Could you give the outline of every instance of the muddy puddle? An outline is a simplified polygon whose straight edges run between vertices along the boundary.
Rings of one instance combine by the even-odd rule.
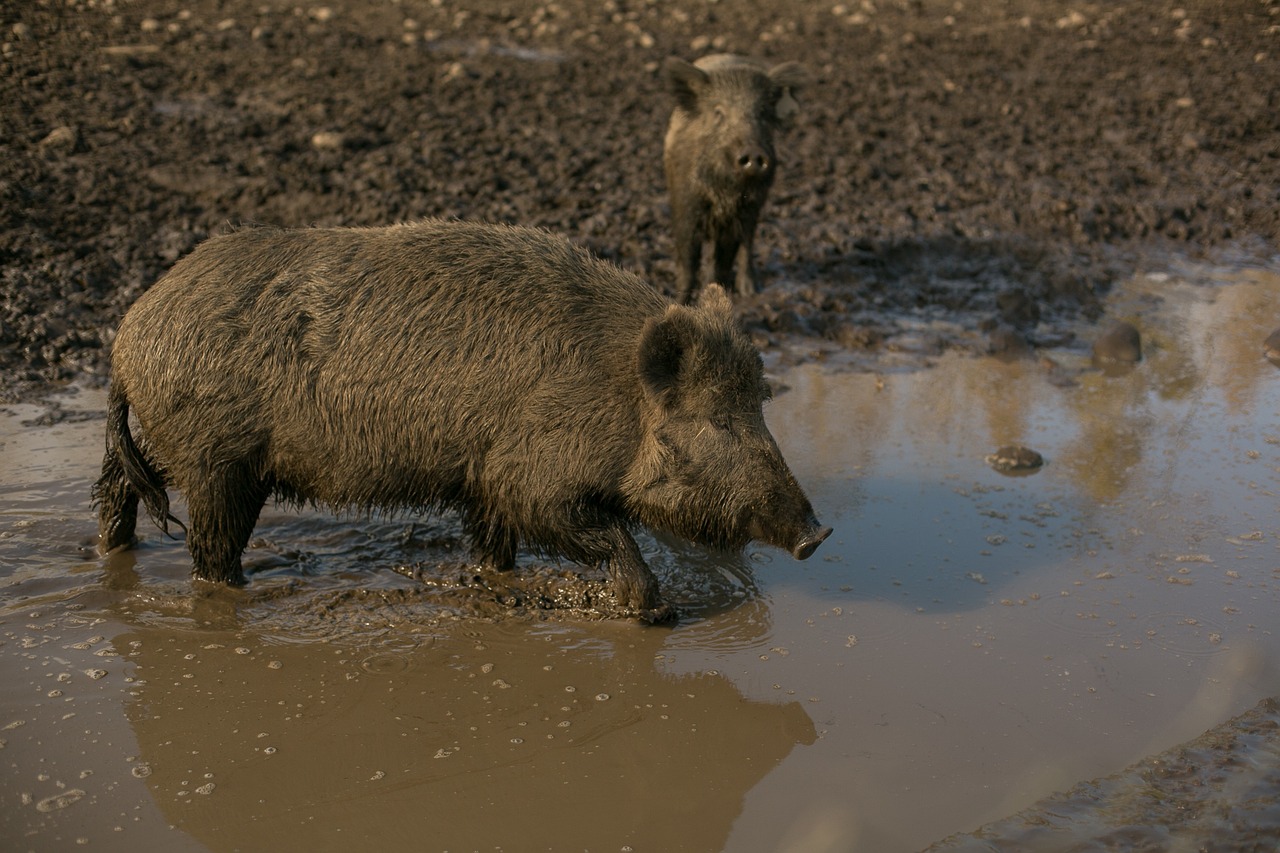
[[[755,546],[734,558],[647,536],[641,543],[682,621],[666,629],[601,617],[610,605],[601,578],[525,558],[514,577],[494,580],[470,569],[453,519],[342,517],[277,509],[265,513],[245,562],[253,582],[242,592],[191,587],[184,545],[144,526],[139,549],[99,558],[88,494],[101,456],[103,393],[84,388],[0,415],[0,849],[279,849],[697,851],[862,851],[1058,849],[1110,837],[1116,850],[1160,840],[1276,838],[1275,810],[1234,805],[1273,801],[1280,790],[1275,707],[1257,703],[1280,693],[1280,554],[1276,517],[1280,477],[1280,370],[1263,360],[1261,343],[1279,322],[1280,276],[1175,266],[1131,280],[1110,299],[1109,316],[1133,321],[1143,333],[1145,360],[1110,376],[1088,367],[1089,326],[1078,329],[1080,344],[1012,362],[954,352],[925,360],[886,353],[878,365],[851,367],[834,355],[771,368],[779,394],[767,414],[781,446],[834,535],[808,563]],[[1034,448],[1046,464],[1022,477],[996,472],[985,458],[1006,444]],[[1152,798],[1152,767],[1182,782]]]

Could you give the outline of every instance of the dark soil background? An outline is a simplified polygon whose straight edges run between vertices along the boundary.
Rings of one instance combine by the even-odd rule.
[[[674,279],[660,149],[670,105],[656,70],[662,58],[727,51],[805,63],[814,78],[797,125],[782,138],[782,167],[758,242],[766,291],[739,307],[762,345],[806,338],[845,348],[886,346],[896,319],[942,318],[980,334],[998,319],[1036,341],[1057,318],[1093,317],[1110,283],[1158,253],[1234,262],[1270,262],[1280,238],[1280,1],[1064,3],[1045,0],[824,0],[562,0],[555,2],[404,0],[148,0],[24,0],[0,5],[0,400],[17,398],[81,376],[104,378],[113,327],[131,302],[197,241],[239,222],[372,225],[429,215],[507,221],[559,230],[667,290]]]

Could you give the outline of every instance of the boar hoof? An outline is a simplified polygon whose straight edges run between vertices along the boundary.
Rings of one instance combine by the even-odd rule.
[[[665,604],[661,604],[657,607],[639,611],[637,615],[641,622],[648,625],[653,625],[671,623],[675,622],[679,617],[678,609],[672,606]]]

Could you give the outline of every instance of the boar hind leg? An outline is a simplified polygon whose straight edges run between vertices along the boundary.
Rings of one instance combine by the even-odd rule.
[[[129,484],[121,461],[113,449],[105,455],[101,476],[93,488],[93,499],[97,503],[101,549],[104,553],[130,544],[134,541],[137,516],[137,509],[140,496]]]
[[[193,575],[199,579],[238,586],[245,583],[240,556],[247,545],[258,517],[269,493],[267,485],[241,469],[224,470],[213,474],[198,487],[186,489],[189,514],[188,546],[193,559]]]

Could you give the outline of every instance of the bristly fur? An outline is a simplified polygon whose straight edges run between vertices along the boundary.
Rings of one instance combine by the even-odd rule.
[[[115,342],[107,455],[96,491],[104,546],[115,547],[131,540],[139,499],[159,526],[172,519],[164,486],[176,487],[187,500],[194,573],[204,579],[241,584],[240,554],[267,499],[366,510],[458,510],[478,560],[496,569],[510,569],[521,546],[591,565],[608,562],[622,600],[649,614],[662,610],[656,584],[627,529],[639,522],[711,544],[738,547],[754,535],[787,547],[811,525],[812,511],[765,428],[760,406],[766,392],[759,355],[735,325],[724,292],[710,287],[697,307],[672,306],[643,281],[546,232],[516,227],[430,220],[374,229],[244,229],[205,242],[139,299],[122,322]],[[141,450],[128,428],[130,408],[141,429]]]
[[[805,72],[797,63],[789,62],[771,68],[745,57],[720,54],[704,57],[692,65],[672,56],[662,67],[668,86],[676,101],[664,142],[664,167],[670,200],[677,272],[677,301],[690,302],[698,291],[703,244],[710,243],[714,254],[714,280],[744,295],[759,291],[752,246],[758,219],[776,175],[777,155],[773,140],[777,129],[790,123],[796,108],[795,94],[806,84]]]

